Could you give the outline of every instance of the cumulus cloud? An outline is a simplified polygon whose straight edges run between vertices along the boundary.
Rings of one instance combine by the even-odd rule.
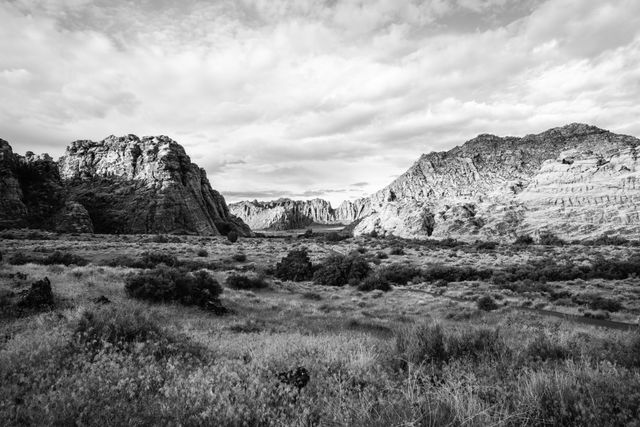
[[[229,198],[326,197],[334,203],[376,191],[405,170],[424,152],[449,149],[480,133],[521,136],[579,120],[617,131],[639,135],[640,59],[640,2],[633,0],[275,0],[161,0],[138,2],[120,0],[10,0],[0,3],[0,120],[3,138],[9,140],[17,151],[46,151],[59,156],[70,141],[77,139],[101,139],[111,134],[169,135],[184,145],[194,161],[207,169],[213,185]]]

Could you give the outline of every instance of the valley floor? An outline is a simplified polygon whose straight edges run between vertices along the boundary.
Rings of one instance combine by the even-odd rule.
[[[326,236],[243,238],[232,244],[224,238],[185,236],[120,236],[64,235],[19,230],[0,233],[0,424],[5,425],[393,425],[640,425],[640,333],[636,324],[640,311],[640,280],[634,266],[640,254],[637,246],[526,246],[415,242],[364,237],[327,242]],[[202,308],[171,303],[151,303],[131,298],[124,288],[128,278],[142,270],[132,265],[149,254],[171,255],[187,270],[206,269],[224,288],[219,300],[230,312],[218,316]],[[390,291],[362,291],[353,286],[320,286],[311,280],[296,282],[275,278],[273,269],[290,250],[306,247],[314,265],[336,255],[358,254],[377,272],[397,281]],[[45,276],[51,283],[55,304],[44,309],[15,308],[21,292]],[[257,289],[231,289],[227,277],[239,274],[264,278],[269,287]],[[302,389],[282,378],[302,366],[310,377]],[[583,318],[615,322],[598,328]],[[541,310],[572,315],[565,320]],[[479,301],[490,299],[488,308]]]

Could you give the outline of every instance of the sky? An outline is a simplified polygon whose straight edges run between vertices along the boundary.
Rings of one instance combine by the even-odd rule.
[[[97,0],[0,0],[0,137],[10,142],[17,154],[32,151],[60,157],[69,143],[79,139],[101,140],[110,135],[167,135],[183,145],[193,161],[206,170],[212,185],[230,202],[248,199],[269,200],[284,196],[296,199],[325,198],[335,206],[342,200],[362,197],[381,189],[413,164],[422,153],[447,150],[481,133],[522,136],[573,122],[589,123],[615,132],[640,136],[640,0]]]

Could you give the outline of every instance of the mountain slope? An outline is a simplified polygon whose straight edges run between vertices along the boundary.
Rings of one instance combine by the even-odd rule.
[[[454,237],[463,239],[490,238],[548,230],[567,238],[579,238],[610,232],[635,235],[640,233],[635,202],[640,195],[635,185],[638,174],[637,150],[640,140],[582,124],[573,124],[520,138],[481,135],[449,151],[423,155],[410,169],[386,187],[370,197],[370,212],[355,229],[356,235],[373,231],[408,237]]]

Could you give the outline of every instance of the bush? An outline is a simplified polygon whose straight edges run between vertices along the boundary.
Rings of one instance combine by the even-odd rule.
[[[561,246],[567,243],[563,240],[559,238],[554,234],[550,232],[544,232],[539,234],[539,245]]]
[[[23,265],[29,263],[36,263],[40,261],[38,260],[32,256],[25,254],[21,252],[17,252],[8,257],[7,262],[12,265]]]
[[[239,262],[245,262],[247,258],[247,256],[243,253],[236,253],[238,254],[234,254],[232,257],[233,260]]]
[[[292,250],[276,265],[275,274],[276,277],[282,280],[303,281],[311,279],[313,275],[313,266],[309,258],[307,249],[305,248],[296,250]]]
[[[338,255],[332,256],[324,260],[315,273],[313,277],[315,284],[325,286],[342,286],[346,284],[358,285],[371,271],[369,264],[361,255],[356,252],[347,256]]]
[[[492,296],[488,295],[484,295],[478,299],[476,303],[479,310],[487,311],[491,311],[497,309],[498,307],[497,303],[495,301]]]
[[[42,264],[47,265],[56,265],[61,264],[67,266],[72,265],[83,266],[88,264],[87,260],[79,256],[64,252],[56,251],[50,255],[43,260],[42,259]]]
[[[334,231],[335,232],[330,232],[325,235],[325,240],[328,242],[336,242],[344,240],[348,238],[350,236],[344,235],[339,233]]]
[[[564,347],[558,343],[551,340],[549,336],[544,333],[539,333],[527,346],[525,350],[525,355],[534,360],[563,360],[569,357],[569,351]]]
[[[384,291],[388,291],[392,289],[390,282],[386,279],[378,274],[372,274],[365,278],[360,283],[357,287],[358,290],[363,291],[372,291],[377,290]]]
[[[234,243],[238,240],[238,233],[235,231],[231,231],[227,234],[227,238],[229,242]]]
[[[267,282],[263,278],[259,277],[253,277],[237,274],[230,274],[226,279],[225,284],[229,287],[235,289],[241,289],[245,290],[250,289],[260,289],[268,287]]]
[[[515,240],[513,244],[516,245],[526,246],[534,243],[534,239],[529,235],[525,234],[526,235],[518,235]]]
[[[208,253],[206,249],[202,248],[197,251],[197,256],[202,257],[207,257],[208,255]]]
[[[396,263],[380,268],[378,272],[379,276],[384,280],[399,285],[406,285],[411,280],[417,276],[421,276],[422,272],[419,268],[409,265]]]
[[[148,270],[128,275],[125,280],[125,290],[130,297],[155,302],[178,302],[185,305],[196,305],[202,307],[208,307],[217,302],[219,296],[222,292],[222,288],[216,280],[207,272],[203,270],[186,273],[174,268],[160,267],[153,270]]]
[[[495,273],[490,270],[477,270],[471,267],[444,266],[442,265],[433,265],[428,268],[421,270],[422,279],[429,282],[443,281],[450,282],[468,281],[487,280]]]
[[[396,247],[392,247],[390,251],[390,255],[405,255],[404,249],[403,248],[399,246],[394,246]]]
[[[509,351],[498,330],[494,330],[480,327],[461,331],[446,331],[437,323],[423,322],[401,330],[396,336],[395,351],[403,366],[410,364],[435,363],[450,362],[459,359],[466,359],[477,360],[497,357]]]
[[[498,247],[498,243],[497,242],[489,241],[479,241],[477,242],[476,242],[475,246],[477,250],[494,250]]]

